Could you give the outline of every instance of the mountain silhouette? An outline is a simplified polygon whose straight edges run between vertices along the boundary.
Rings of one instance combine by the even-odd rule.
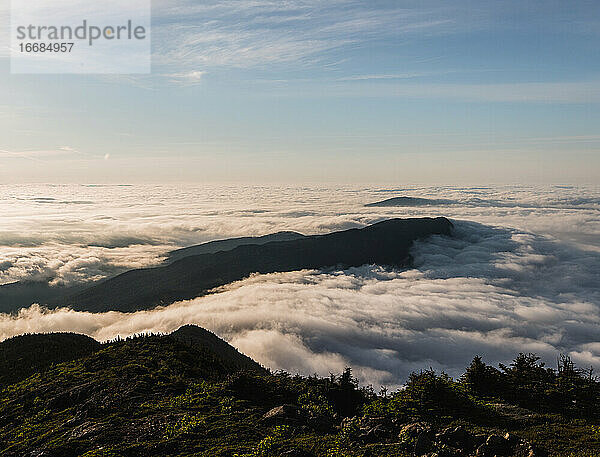
[[[405,207],[424,206],[447,205],[452,205],[456,204],[456,201],[445,199],[433,199],[414,197],[403,196],[399,197],[395,197],[372,203],[366,204],[365,207]]]
[[[47,305],[51,303],[59,303],[66,296],[70,296],[78,292],[85,290],[91,283],[76,284],[71,286],[59,285],[50,285],[48,281],[30,281],[24,280],[0,285],[0,313],[11,313],[35,303]]]
[[[249,357],[241,353],[236,349],[213,333],[203,328],[193,325],[184,325],[169,335],[169,336],[190,346],[214,353],[230,371],[243,370],[258,371],[262,372],[266,370]]]
[[[230,250],[242,245],[260,245],[275,241],[288,241],[302,238],[305,236],[297,232],[285,231],[275,233],[258,237],[243,237],[212,241],[205,243],[171,251],[168,256],[166,262],[171,263],[188,256],[213,253]]]
[[[178,300],[192,299],[205,293],[212,289],[246,277],[253,273],[267,273],[335,267],[343,268],[368,264],[399,267],[409,266],[411,261],[409,250],[415,240],[432,235],[450,235],[452,224],[446,217],[432,218],[391,219],[360,229],[354,229],[323,235],[308,236],[288,241],[272,241],[265,244],[242,245],[230,250],[185,257],[165,266],[132,270],[106,280],[61,301],[60,305],[70,305],[73,309],[97,312],[114,311],[131,312],[168,304]]]
[[[14,383],[26,378],[32,374],[54,364],[73,360],[86,356],[99,349],[101,345],[93,339],[84,335],[72,333],[52,333],[50,334],[28,334],[10,338],[0,343],[0,389],[2,385]]]
[[[51,285],[48,280],[42,280],[32,281],[24,280],[0,285],[0,313],[11,313],[35,303],[51,306],[59,306],[65,297],[70,297],[86,289],[96,282],[92,281],[70,285]],[[302,234],[289,231],[283,231],[275,233],[256,237],[243,237],[212,241],[205,243],[171,251],[167,256],[165,265],[189,256],[230,250],[242,245],[253,244],[265,244],[272,241],[285,241],[303,238]]]

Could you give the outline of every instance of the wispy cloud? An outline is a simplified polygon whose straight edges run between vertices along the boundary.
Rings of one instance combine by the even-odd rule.
[[[351,0],[279,2],[259,0],[212,1],[202,5],[193,5],[186,2],[165,2],[155,9],[155,24],[153,32],[158,44],[155,48],[155,56],[159,63],[206,67],[227,66],[243,68],[293,62],[302,65],[328,62],[325,54],[336,49],[360,46],[368,41],[388,37],[400,37],[418,30],[418,33],[437,33],[452,25],[452,20],[440,16],[441,10],[407,10],[390,3],[380,7]]]
[[[0,158],[19,158],[31,160],[41,161],[46,158],[50,158],[56,156],[61,156],[74,154],[79,152],[74,149],[69,147],[60,147],[55,149],[33,150],[27,150],[17,151],[2,149],[0,149]]]
[[[371,74],[350,76],[346,77],[338,78],[337,81],[358,81],[381,80],[391,80],[410,79],[438,75],[451,73],[448,71],[443,72],[419,72],[407,73],[385,74]]]
[[[499,102],[520,103],[549,103],[582,104],[600,103],[600,81],[596,80],[573,82],[569,81],[553,82],[523,82],[501,83],[449,83],[405,81],[425,76],[425,74],[415,74],[349,76],[335,80],[320,80],[318,85],[312,84],[310,80],[269,81],[274,84],[261,86],[264,95],[289,93],[292,88],[308,96],[331,97],[395,97],[413,99],[451,100],[493,103]]]
[[[0,159],[5,158],[17,158],[38,161],[45,161],[53,158],[75,156],[85,157],[94,159],[101,158],[101,155],[93,154],[79,150],[79,149],[69,146],[59,146],[61,147],[33,150],[14,150],[0,149]]]
[[[197,71],[192,71],[177,73],[164,74],[163,77],[172,82],[182,85],[195,85],[201,83],[203,76],[207,73],[204,71],[199,71],[195,70]]]

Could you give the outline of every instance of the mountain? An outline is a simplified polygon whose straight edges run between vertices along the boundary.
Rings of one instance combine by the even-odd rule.
[[[195,255],[215,253],[215,252],[231,250],[242,245],[260,245],[275,241],[287,241],[299,239],[305,236],[297,232],[285,231],[257,237],[243,237],[212,241],[198,245],[188,247],[172,251],[168,254],[166,262],[171,263],[186,257]]]
[[[80,283],[68,286],[62,285],[51,285],[46,281],[18,281],[0,286],[0,313],[11,313],[35,303],[47,306],[60,306],[66,297],[70,297],[90,287],[94,282]],[[243,237],[213,241],[172,251],[167,255],[166,264],[176,261],[189,256],[230,250],[242,245],[249,244],[259,245],[274,241],[288,241],[303,238],[302,234],[289,231],[284,231],[258,237]]]
[[[100,343],[84,335],[69,333],[54,333],[52,334],[30,334],[13,337],[0,343],[0,386],[13,383],[26,378],[30,375],[54,364],[72,360],[88,355],[99,349]]]
[[[190,346],[195,347],[202,348],[211,352],[219,357],[230,371],[245,370],[264,371],[264,369],[252,359],[241,353],[213,333],[197,326],[191,325],[185,325],[169,335],[169,336]]]
[[[498,370],[476,357],[458,381],[426,369],[412,374],[402,390],[377,394],[372,389],[361,387],[350,369],[324,378],[295,376],[267,371],[205,329],[187,325],[169,335],[140,336],[101,344],[75,334],[26,335],[0,343],[0,353],[6,361],[2,373],[25,360],[31,375],[3,381],[0,391],[0,457],[141,457],[154,456],[177,457],[353,457],[474,456],[533,457],[588,457],[600,455],[597,426],[600,415],[600,382],[572,365],[566,357],[559,371],[546,368],[532,355],[520,354],[513,363]],[[68,352],[79,345],[88,348],[80,352]],[[48,364],[48,360],[64,362]]]
[[[365,207],[406,207],[425,206],[448,205],[456,204],[456,202],[452,200],[442,199],[432,199],[402,196],[400,197],[395,197],[372,203],[366,204]]]
[[[411,260],[409,250],[415,240],[434,235],[451,235],[452,224],[446,217],[433,218],[391,219],[360,229],[353,229],[324,235],[308,236],[288,241],[274,241],[259,245],[241,245],[231,250],[185,257],[168,265],[160,267],[132,270],[106,280],[66,299],[61,301],[61,305],[70,305],[73,309],[96,312],[115,311],[130,312],[149,308],[199,296],[214,288],[246,277],[255,272],[266,273],[335,267],[341,268],[369,264],[402,267],[410,265]]]
[[[43,304],[57,303],[66,296],[70,296],[86,289],[91,284],[79,284],[71,286],[51,285],[47,282],[41,281],[17,281],[9,284],[0,285],[0,313],[10,313],[16,311],[22,307],[26,307],[34,303]]]

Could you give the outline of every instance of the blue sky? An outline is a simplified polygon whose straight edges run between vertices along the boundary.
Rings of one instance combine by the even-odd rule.
[[[2,35],[5,51],[0,53],[0,180],[4,182],[175,182],[234,181],[254,182],[469,183],[598,183],[600,176],[600,4],[596,1],[535,1],[243,0],[211,1],[153,1],[153,71],[151,75],[10,75],[6,37]],[[2,0],[0,14],[7,19],[7,1]]]

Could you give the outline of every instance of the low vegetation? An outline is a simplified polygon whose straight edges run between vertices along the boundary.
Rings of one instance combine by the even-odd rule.
[[[186,327],[184,339],[173,336],[144,336],[100,345],[89,342],[77,352],[67,345],[53,344],[54,356],[41,358],[35,352],[21,349],[19,358],[13,353],[19,349],[18,340],[0,344],[4,371],[14,366],[14,376],[3,375],[0,396],[0,456],[88,457],[129,456],[317,457],[452,456],[555,456],[588,457],[600,455],[600,384],[591,370],[578,369],[567,356],[560,357],[557,370],[545,367],[534,354],[519,354],[511,364],[494,368],[477,356],[459,379],[429,370],[413,373],[402,390],[390,393],[359,385],[351,370],[325,378],[292,376],[285,373],[272,373],[226,348],[203,329]],[[22,340],[36,347],[44,338],[54,341],[52,335],[40,335]]]

